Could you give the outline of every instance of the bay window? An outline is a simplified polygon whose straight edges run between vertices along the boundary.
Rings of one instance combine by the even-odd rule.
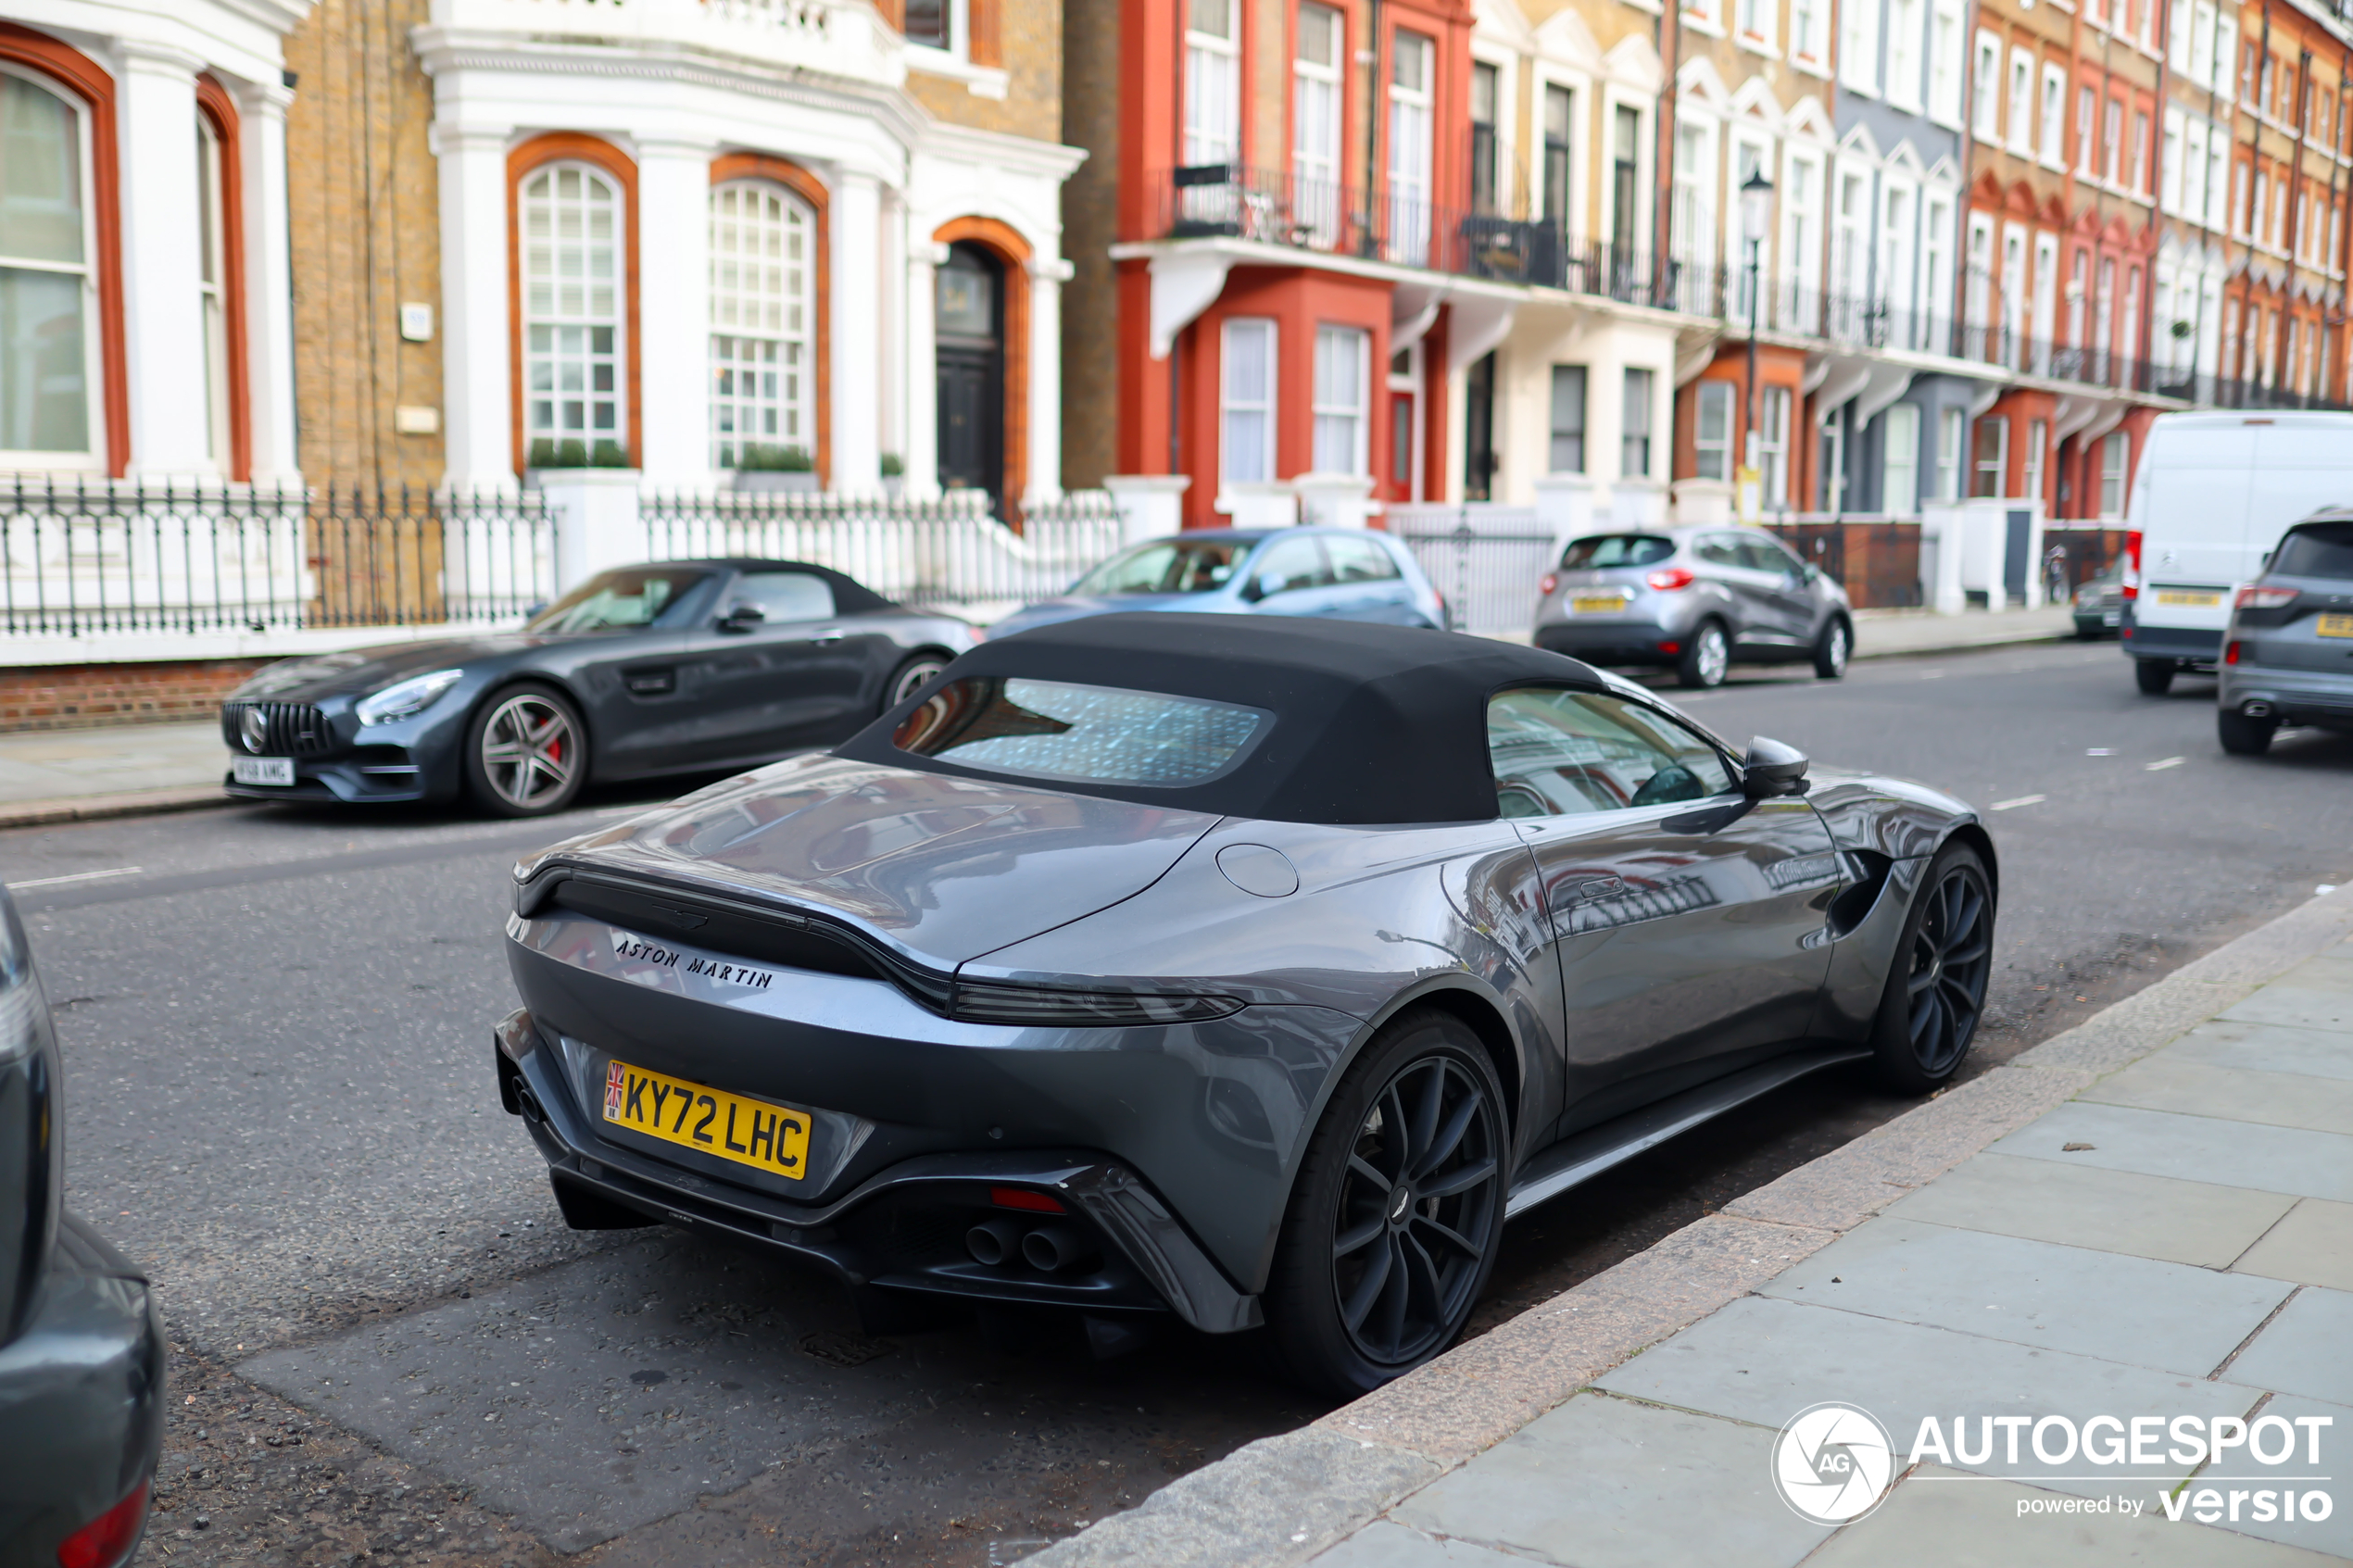
[[[1316,472],[1359,474],[1367,471],[1366,448],[1369,333],[1361,328],[1319,326],[1315,342],[1313,397],[1313,468]]]
[[[1238,318],[1226,320],[1221,330],[1221,475],[1227,482],[1258,483],[1275,478],[1276,354],[1276,324],[1272,320]]]

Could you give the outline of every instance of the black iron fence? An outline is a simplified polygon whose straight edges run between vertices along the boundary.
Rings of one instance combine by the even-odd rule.
[[[536,495],[330,487],[306,490],[102,480],[69,481],[21,475],[0,479],[0,634],[80,636],[93,633],[292,629],[498,621],[552,596],[555,583],[553,526]]]
[[[808,561],[839,570],[898,602],[987,620],[1068,589],[1084,572],[1121,547],[1122,519],[1108,493],[1076,491],[1058,500],[1026,506],[1015,526],[991,516],[987,498],[975,492],[953,493],[937,502],[788,493],[654,493],[639,503],[649,559],[744,555]]]

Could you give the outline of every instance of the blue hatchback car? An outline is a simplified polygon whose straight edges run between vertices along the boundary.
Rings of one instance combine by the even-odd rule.
[[[992,627],[991,637],[1096,614],[1151,610],[1274,614],[1350,620],[1444,629],[1447,617],[1443,601],[1403,543],[1381,532],[1291,526],[1265,531],[1198,530],[1138,544],[1101,562],[1061,596],[1030,605]]]

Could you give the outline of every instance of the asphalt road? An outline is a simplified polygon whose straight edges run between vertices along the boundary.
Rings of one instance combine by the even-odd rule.
[[[495,1102],[486,1027],[512,1004],[497,944],[511,856],[562,831],[434,817],[238,809],[0,834],[0,872],[17,889],[65,1042],[70,1201],[155,1273],[180,1354],[155,1540],[171,1563],[400,1562],[661,1563],[978,1564],[1010,1560],[1255,1436],[1298,1425],[1320,1407],[1265,1375],[1247,1346],[1171,1334],[1126,1361],[1091,1363],[1068,1330],[1017,1322],[868,1337],[829,1290],[776,1265],[657,1231],[575,1236],[557,1218],[535,1151]],[[1830,761],[1933,781],[1988,809],[2003,877],[1998,970],[1976,1066],[1991,1065],[2332,883],[2353,879],[2353,738],[2290,735],[2265,759],[2224,759],[2213,741],[2210,683],[2187,679],[2170,698],[2140,696],[2113,645],[2056,646],[1859,665],[1842,684],[1747,671],[1689,709],[1735,743],[1766,733]],[[1478,1330],[1573,1283],[1904,1108],[1852,1081],[1802,1083],[1515,1223]],[[583,828],[631,809],[619,798],[574,814]]]

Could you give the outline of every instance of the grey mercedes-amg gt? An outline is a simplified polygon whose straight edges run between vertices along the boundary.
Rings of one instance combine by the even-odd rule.
[[[1152,1313],[1220,1333],[1265,1325],[1299,1377],[1343,1395],[1375,1386],[1438,1353],[1457,1335],[1494,1261],[1504,1218],[1801,1074],[1851,1061],[1913,1093],[1948,1081],[1970,1045],[1990,975],[1996,875],[1992,843],[1968,806],[1908,783],[1810,771],[1805,757],[1763,738],[1740,755],[1642,688],[1552,653],[1419,629],[1239,617],[1114,615],[1043,627],[972,650],[845,745],[738,777],[519,863],[508,952],[523,1005],[496,1030],[498,1091],[543,1149],[566,1219],[583,1228],[668,1222],[780,1249],[831,1269],[873,1302],[927,1296],[1079,1308],[1100,1344]]]

